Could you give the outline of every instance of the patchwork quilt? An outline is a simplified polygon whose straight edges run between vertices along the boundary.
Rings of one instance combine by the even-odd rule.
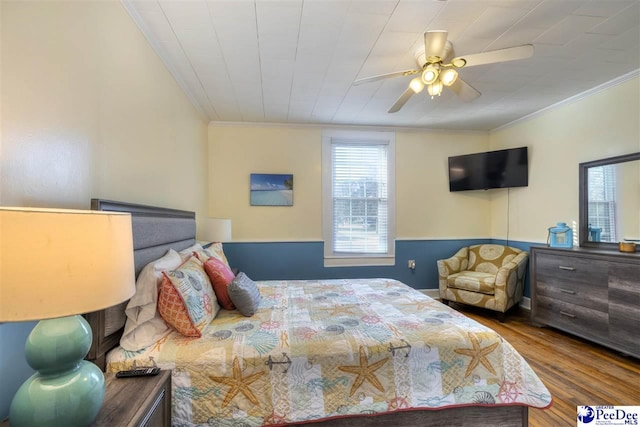
[[[173,426],[221,425],[270,426],[353,415],[384,413],[410,409],[433,409],[471,405],[524,405],[543,409],[551,405],[550,393],[523,358],[497,333],[398,281],[389,279],[343,279],[312,281],[273,281],[257,282],[262,298],[259,309],[253,317],[244,317],[236,311],[222,310],[198,338],[186,338],[175,331],[148,348],[132,353],[118,348],[109,353],[107,371],[112,372],[152,364],[173,371]]]

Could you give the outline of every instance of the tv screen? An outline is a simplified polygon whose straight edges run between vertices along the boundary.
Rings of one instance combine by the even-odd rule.
[[[527,147],[516,148],[457,156],[449,157],[449,184],[451,192],[458,191],[528,186],[528,154]]]

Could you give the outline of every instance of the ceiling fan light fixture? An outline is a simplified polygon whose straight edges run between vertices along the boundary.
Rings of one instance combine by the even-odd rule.
[[[424,88],[424,84],[421,79],[420,77],[415,77],[417,78],[412,79],[409,85],[409,86],[413,91],[416,94],[421,92]]]
[[[456,81],[458,76],[458,72],[454,69],[448,69],[444,70],[440,75],[440,80],[444,86],[450,86]]]
[[[433,83],[428,85],[427,86],[427,90],[432,99],[436,96],[440,96],[442,92],[443,86],[442,81],[438,80]]]
[[[434,83],[437,79],[439,74],[439,70],[437,66],[433,64],[429,64],[424,70],[422,74],[422,82],[427,85]]]

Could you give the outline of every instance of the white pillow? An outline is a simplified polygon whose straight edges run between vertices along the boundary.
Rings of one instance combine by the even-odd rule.
[[[193,253],[194,252],[198,251],[202,251],[204,250],[201,244],[197,243],[196,243],[190,247],[187,248],[180,251],[179,253],[183,261],[184,261],[188,260]]]
[[[119,343],[124,350],[136,351],[144,348],[156,342],[168,333],[171,329],[166,324],[157,311],[158,290],[162,277],[162,272],[166,270],[172,270],[180,266],[183,260],[176,250],[170,249],[163,257],[148,264],[141,271],[136,282],[136,292],[129,302],[125,311],[127,318],[123,335]]]

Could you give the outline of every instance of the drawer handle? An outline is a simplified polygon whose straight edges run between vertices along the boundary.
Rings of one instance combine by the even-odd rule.
[[[145,416],[143,420],[140,424],[140,426],[145,427],[146,427],[154,413],[162,401],[165,396],[165,390],[164,387],[156,398],[152,406]]]
[[[561,288],[559,289],[561,293],[569,294],[574,295],[576,294],[576,292],[572,290],[564,289]]]
[[[563,312],[565,311],[560,311],[560,314],[565,316],[568,317],[572,318],[576,318],[576,315],[571,313]]]
[[[564,266],[560,265],[559,268],[559,269],[567,271],[575,271],[575,268],[573,267]]]

